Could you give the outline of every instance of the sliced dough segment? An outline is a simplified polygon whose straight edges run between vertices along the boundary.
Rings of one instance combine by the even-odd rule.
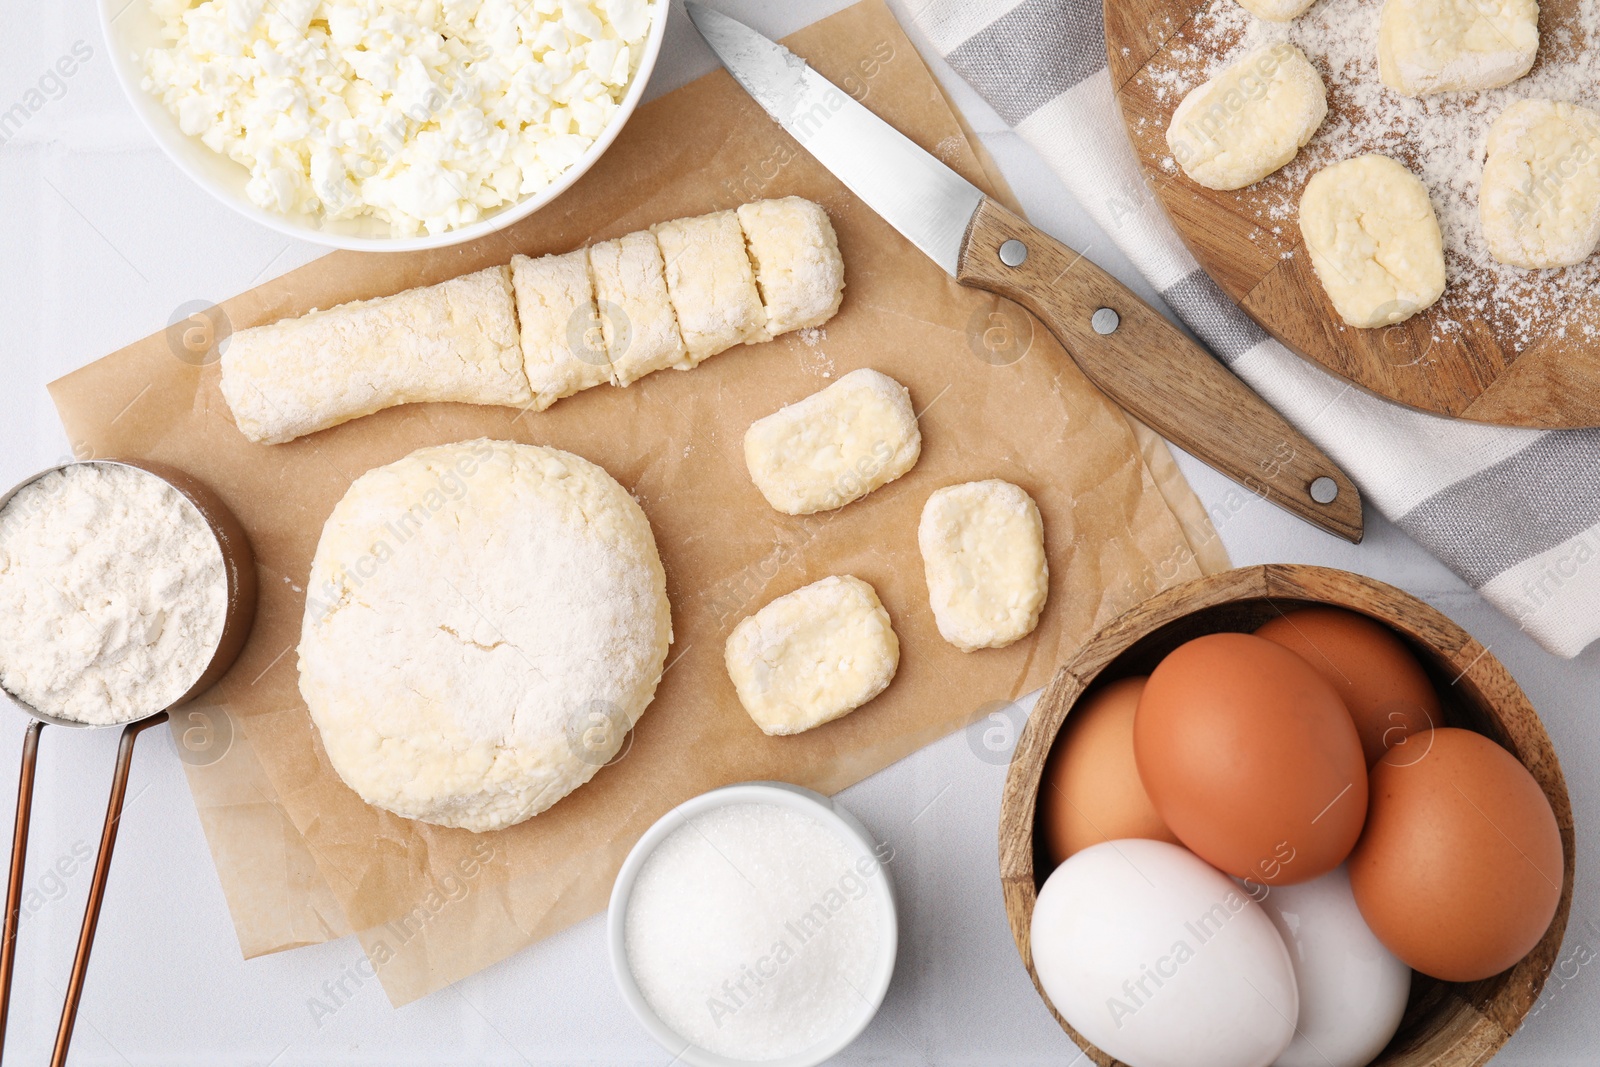
[[[1325,87],[1316,70],[1297,47],[1284,41],[1257,49],[1187,94],[1175,111],[1167,132],[1167,144],[1184,172],[1203,187],[1220,190],[1238,189],[1258,181],[1290,162],[1321,124],[1327,112]]]
[[[742,204],[736,211],[745,236],[767,318],[767,332],[774,337],[793,330],[821,326],[839,309],[844,285],[843,266],[834,229],[826,213],[819,205],[798,196]]]
[[[604,340],[601,322],[596,310],[586,253],[582,250],[535,259],[517,254],[510,263],[524,364],[536,411],[545,409],[557,400],[611,380],[611,366]]]
[[[1443,292],[1446,280],[1441,232],[1424,184],[1401,164],[1383,155],[1368,154],[1339,162],[1316,173],[1306,185],[1299,207],[1299,224],[1317,276],[1341,318],[1352,327],[1371,328],[1399,322],[1433,304]]]
[[[1000,480],[985,480],[946,487],[931,494],[923,510],[917,534],[932,608],[941,637],[964,652],[1007,646],[1034,631],[1048,594],[1048,571],[1041,514],[1033,498],[1019,486]]]
[[[796,734],[842,716],[873,699],[890,684],[899,663],[899,644],[887,613],[870,583],[848,575],[828,577],[776,599],[737,625],[725,645],[725,663],[742,705],[759,727],[769,735]]]
[[[691,366],[738,344],[768,340],[766,320],[737,214],[730,210],[657,224],[652,227],[664,260],[666,283]]]
[[[875,370],[864,368],[851,372],[816,393],[751,424],[744,438],[745,461],[753,481],[773,508],[790,515],[804,515],[844,506],[908,472],[920,456],[921,436],[908,391],[899,382]]]
[[[221,387],[238,427],[253,442],[280,443],[395,405],[436,400],[545,409],[556,400],[604,382],[623,386],[667,366],[686,370],[719,351],[825,322],[840,307],[844,271],[832,225],[822,208],[797,196],[666,223],[563,255],[514,257],[512,264],[389,296],[234,333],[223,354]]]
[[[523,407],[532,400],[518,339],[509,267],[498,266],[426,287],[413,289],[392,296],[345,304],[298,318],[233,332],[221,359],[221,390],[240,429],[253,442],[282,443],[389,407],[409,403],[442,401]]]
[[[1297,18],[1312,6],[1315,0],[1238,0],[1241,6],[1259,18],[1269,21],[1282,22],[1289,22]]]
[[[1505,109],[1490,128],[1478,203],[1485,241],[1494,257],[1501,262],[1529,268],[1551,268],[1576,264],[1587,258],[1600,240],[1600,113],[1573,104],[1538,99],[1517,101]]]
[[[1385,0],[1379,22],[1379,74],[1383,83],[1405,95],[1414,97],[1446,91],[1486,89],[1506,85],[1528,73],[1534,61],[1539,43],[1537,0]]]
[[[587,248],[595,297],[611,367],[613,384],[625,386],[649,373],[669,367],[689,367],[693,365],[684,345],[667,289],[662,256],[657,240],[649,231],[639,231]]]

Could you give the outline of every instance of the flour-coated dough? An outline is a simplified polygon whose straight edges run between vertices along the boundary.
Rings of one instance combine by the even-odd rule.
[[[844,285],[844,267],[835,232],[826,211],[814,202],[793,196],[744,204],[737,209],[767,316],[767,332],[774,337],[793,330],[820,326],[833,316],[840,306]]]
[[[1251,185],[1287,164],[1318,129],[1326,114],[1326,91],[1319,74],[1298,48],[1285,41],[1256,49],[1186,95],[1173,114],[1166,140],[1175,160],[1189,177],[1208,189],[1231,190]]]
[[[432,285],[232,333],[221,356],[221,390],[240,430],[253,442],[282,443],[391,406],[420,402],[455,402],[522,407],[532,401],[517,333],[509,267],[498,266]]]
[[[1340,317],[1351,326],[1367,328],[1397,323],[1432,305],[1443,292],[1446,281],[1441,232],[1424,184],[1400,163],[1376,153],[1344,160],[1318,172],[1308,181],[1300,202],[1299,224],[1317,275]]]
[[[1506,85],[1530,71],[1539,45],[1537,0],[1384,0],[1379,23],[1379,72],[1382,82],[1409,97],[1456,90],[1477,90]]]
[[[1315,0],[1238,0],[1241,6],[1259,18],[1269,21],[1280,22],[1289,22],[1298,17],[1311,7]]]
[[[1048,563],[1045,555],[1042,517],[1034,499],[1013,483],[992,479],[945,487],[932,494],[924,506],[917,533],[931,605],[941,637],[964,652],[1007,646],[1034,631],[1048,594]]]
[[[667,286],[691,365],[740,344],[769,340],[766,319],[737,214],[730,210],[657,224],[651,228],[659,244],[664,261]]]
[[[639,231],[588,247],[589,263],[614,385],[625,386],[652,372],[670,367],[688,368],[693,365],[682,339],[668,292],[661,252],[655,236],[648,231]]]
[[[736,625],[725,646],[725,663],[742,705],[759,727],[770,736],[799,733],[842,716],[873,699],[890,684],[899,663],[899,644],[887,613],[871,585],[853,576],[831,576],[778,598]]]
[[[1530,98],[1510,104],[1490,127],[1479,197],[1479,209],[1486,244],[1499,262],[1530,268],[1551,268],[1576,264],[1587,258],[1600,240],[1600,114],[1575,104]]]
[[[611,366],[593,296],[586,251],[581,249],[574,252],[533,258],[517,254],[510,263],[524,364],[535,410],[544,410],[557,400],[611,380]]]
[[[825,388],[751,424],[743,441],[747,468],[758,489],[775,509],[794,516],[839,508],[904,475],[920,457],[921,435],[908,391],[891,377],[864,367],[851,372]]]
[[[356,479],[324,526],[313,562],[299,653],[300,688],[334,770],[367,802],[409,818],[477,831],[501,829],[541,812],[582,784],[612,757],[653,696],[672,636],[664,575],[647,518],[632,497],[599,466],[570,453],[543,446],[480,440],[424,448]]]

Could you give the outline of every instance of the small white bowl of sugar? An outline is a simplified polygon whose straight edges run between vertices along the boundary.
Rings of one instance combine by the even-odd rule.
[[[689,800],[665,815],[641,837],[619,871],[609,906],[608,936],[614,974],[627,1005],[665,1049],[690,1067],[813,1067],[837,1054],[865,1030],[887,993],[895,962],[898,924],[887,864],[893,853],[852,816],[819,793],[783,783],[761,782],[723,787]]]

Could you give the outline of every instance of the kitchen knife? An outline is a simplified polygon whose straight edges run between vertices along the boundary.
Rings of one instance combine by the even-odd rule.
[[[737,82],[812,155],[870,207],[961,283],[1012,299],[1034,314],[1065,347],[1086,376],[1121,406],[1174,443],[1262,497],[1321,528],[1356,543],[1363,537],[1359,491],[1331,460],[1205,350],[1103,270],[1073,250],[1009,212],[784,48],[731,18],[692,0],[685,5],[694,24]]]

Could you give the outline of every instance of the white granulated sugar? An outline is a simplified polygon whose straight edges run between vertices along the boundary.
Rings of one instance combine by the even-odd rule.
[[[0,513],[0,685],[36,709],[65,718],[100,725],[131,721],[168,707],[200,679],[221,636],[227,611],[227,580],[222,554],[213,532],[193,504],[156,476],[131,467],[81,463],[47,475],[21,489]]]
[[[625,943],[630,971],[646,1001],[661,1021],[689,1042],[705,1050],[739,1060],[764,1061],[794,1055],[840,1033],[859,1014],[880,954],[879,895],[884,891],[876,861],[851,848],[838,832],[803,814],[771,803],[741,803],[722,806],[692,817],[659,844],[640,869],[625,915]]]
[[[1183,40],[1159,54],[1142,74],[1157,100],[1174,109],[1186,93],[1249,50],[1281,39],[1297,44],[1318,69],[1328,88],[1329,117],[1289,165],[1239,195],[1277,238],[1277,254],[1285,257],[1298,239],[1298,198],[1310,176],[1329,164],[1370,151],[1390,155],[1414,171],[1428,188],[1444,237],[1448,285],[1434,316],[1437,340],[1478,320],[1515,353],[1559,328],[1572,303],[1569,294],[1591,291],[1600,280],[1600,259],[1557,270],[1529,271],[1496,262],[1484,241],[1478,214],[1478,192],[1489,125],[1506,105],[1523,98],[1548,98],[1596,107],[1600,102],[1600,50],[1585,45],[1600,36],[1600,0],[1579,0],[1570,20],[1544,33],[1535,67],[1527,76],[1499,89],[1408,98],[1381,84],[1378,71],[1378,29],[1381,4],[1370,0],[1322,0],[1292,24],[1256,20],[1234,0],[1212,0],[1182,32]],[[1583,337],[1596,334],[1595,322],[1572,325]],[[1159,161],[1163,170],[1173,170],[1171,157]]]

